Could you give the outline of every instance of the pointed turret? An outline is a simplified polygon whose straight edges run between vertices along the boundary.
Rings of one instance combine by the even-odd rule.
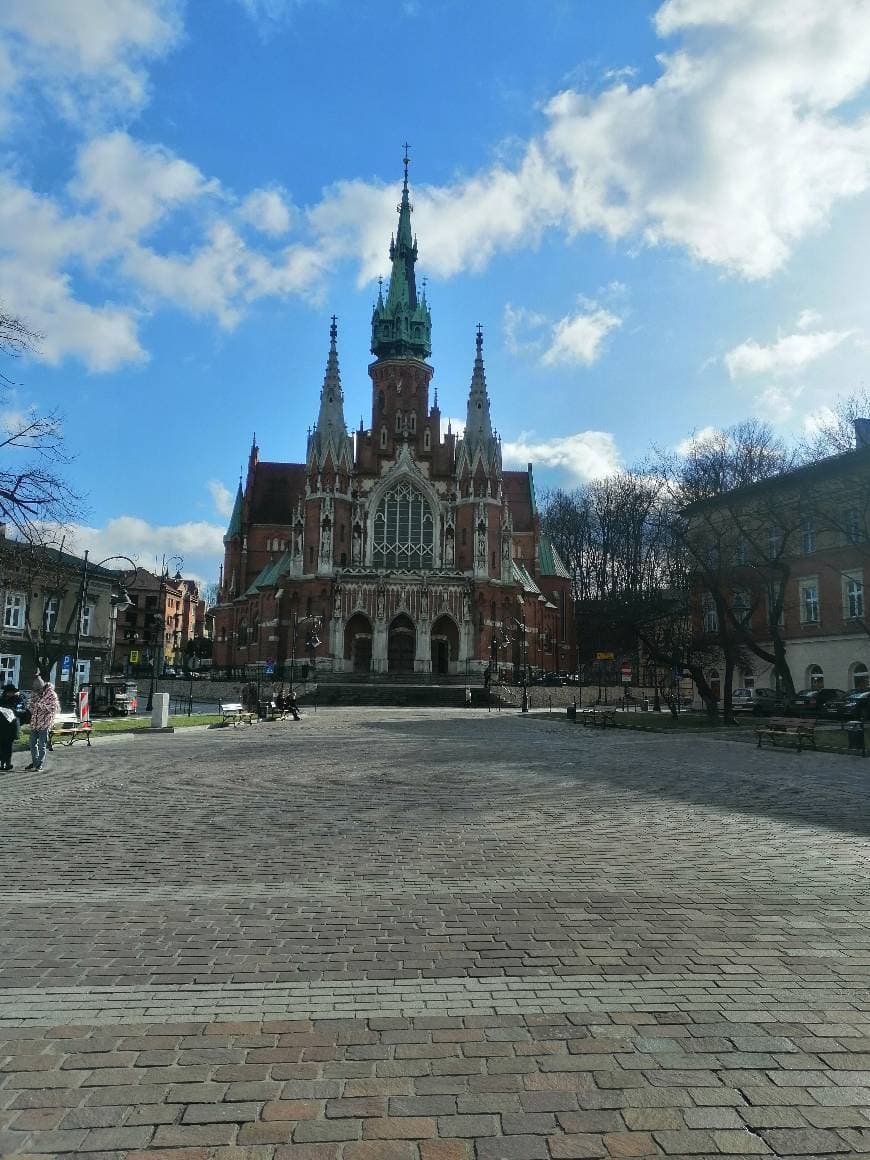
[[[473,370],[467,407],[467,414],[464,438],[469,446],[483,444],[486,448],[493,437],[490,410],[490,403],[487,392],[483,356],[483,342],[482,327],[478,324],[476,336],[476,355]]]
[[[321,390],[318,420],[315,429],[309,434],[308,455],[310,463],[312,454],[321,468],[326,460],[328,450],[332,447],[334,464],[336,468],[343,455],[347,456],[349,440],[343,409],[343,393],[340,375],[337,347],[337,327],[336,318],[333,314],[330,329],[330,344],[323,384]]]
[[[244,498],[240,479],[229,524],[223,542],[228,543],[232,538],[241,536],[242,532],[242,515]]]
[[[425,297],[418,299],[415,272],[417,245],[411,229],[412,206],[409,197],[408,174],[409,159],[406,146],[404,161],[404,176],[401,199],[397,209],[399,216],[398,229],[390,244],[391,273],[388,293],[385,302],[380,291],[373,313],[371,351],[378,358],[415,358],[423,360],[431,354],[431,317]]]

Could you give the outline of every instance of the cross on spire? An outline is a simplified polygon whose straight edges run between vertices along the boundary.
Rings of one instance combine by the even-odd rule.
[[[407,189],[408,177],[408,167],[410,163],[409,153],[408,153],[410,146],[406,141],[403,146],[404,150],[403,164],[404,166],[404,185]]]

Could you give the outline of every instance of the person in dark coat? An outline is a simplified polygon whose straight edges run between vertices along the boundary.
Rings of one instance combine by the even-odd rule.
[[[297,698],[295,689],[291,689],[285,699],[285,710],[291,713],[291,714],[295,720],[301,720]]]
[[[12,749],[15,741],[20,735],[20,724],[16,711],[20,696],[19,692],[14,684],[10,683],[5,686],[0,694],[0,771],[9,771],[13,770],[12,759]]]

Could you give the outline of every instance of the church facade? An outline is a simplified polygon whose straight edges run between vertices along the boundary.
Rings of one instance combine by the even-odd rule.
[[[371,425],[347,432],[334,317],[316,426],[309,432],[305,463],[263,462],[255,438],[228,528],[215,618],[214,665],[228,670],[265,662],[281,677],[301,661],[333,673],[480,675],[485,669],[512,670],[514,676],[576,667],[569,575],[550,542],[541,532],[531,463],[526,471],[503,471],[500,439],[493,429],[483,359],[483,336],[478,326],[464,433],[442,432],[436,393],[430,405],[431,314],[416,284],[417,243],[412,234],[407,158],[396,233],[390,244],[391,274],[386,297],[381,289],[372,315]]]

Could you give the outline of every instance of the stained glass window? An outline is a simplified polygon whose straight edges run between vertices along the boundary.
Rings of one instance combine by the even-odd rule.
[[[432,513],[423,495],[408,481],[397,483],[384,497],[375,512],[373,531],[373,563],[374,567],[404,570],[431,569],[434,563],[433,545],[434,541]]]

